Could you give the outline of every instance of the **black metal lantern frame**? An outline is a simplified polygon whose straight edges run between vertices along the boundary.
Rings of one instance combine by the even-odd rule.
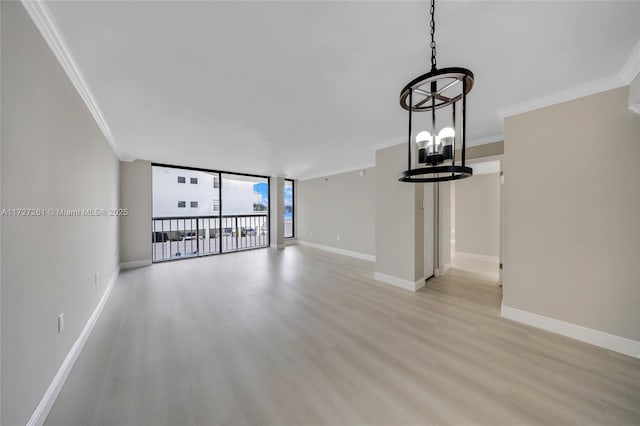
[[[418,77],[407,84],[400,93],[400,106],[409,112],[408,133],[408,169],[400,174],[399,180],[405,182],[436,182],[462,179],[472,175],[472,169],[466,166],[466,129],[467,95],[473,86],[474,80],[473,72],[465,68],[455,67],[437,69],[436,64],[434,8],[434,0],[431,0],[431,71]],[[424,130],[415,136],[419,147],[417,163],[425,166],[413,168],[412,154],[414,150],[412,128],[415,113],[431,112],[431,133]],[[440,109],[440,117],[450,109],[452,126],[438,130],[436,112]],[[461,158],[456,160],[456,144],[461,141]],[[460,107],[461,120],[457,120],[457,111]]]

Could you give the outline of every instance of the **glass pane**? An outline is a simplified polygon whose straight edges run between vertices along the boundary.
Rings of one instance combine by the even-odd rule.
[[[252,177],[228,173],[222,174],[215,171],[204,171],[153,165],[152,170],[152,248],[152,257],[154,262],[193,256],[199,256],[231,251],[268,246],[269,238],[268,218],[269,202],[269,179],[264,177]]]
[[[217,178],[218,173],[157,166],[152,166],[153,217],[211,216],[219,216],[219,211],[215,210],[215,206],[219,204],[219,194],[218,189],[214,187],[214,177]],[[178,202],[181,202],[182,206],[178,208]],[[191,184],[184,185],[185,180]]]
[[[154,262],[220,253],[220,214],[219,209],[220,201],[219,190],[214,187],[214,178],[218,179],[218,173],[158,166],[152,166],[152,258]]]
[[[246,176],[226,173],[222,175],[222,251],[228,251],[267,246],[269,235],[268,221],[269,201],[269,183],[267,178]]]
[[[285,180],[284,187],[284,238],[294,238],[294,182],[291,180]]]

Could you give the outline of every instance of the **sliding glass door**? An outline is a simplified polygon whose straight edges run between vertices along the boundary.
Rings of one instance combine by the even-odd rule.
[[[152,169],[152,197],[153,201],[152,224],[152,257],[155,262],[269,246],[268,216],[269,208],[269,177],[229,173],[210,170],[185,168],[153,164]]]

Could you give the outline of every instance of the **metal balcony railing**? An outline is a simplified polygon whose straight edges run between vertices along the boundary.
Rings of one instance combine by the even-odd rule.
[[[160,217],[152,218],[152,261],[157,262],[199,256],[209,255],[268,246],[269,242],[268,216],[264,214],[255,214],[253,215],[193,216],[185,217]]]

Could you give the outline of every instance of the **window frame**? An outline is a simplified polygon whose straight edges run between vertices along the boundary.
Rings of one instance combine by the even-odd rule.
[[[214,174],[214,189],[218,189],[219,205],[218,217],[223,217],[224,202],[222,198],[222,188],[223,184],[222,179],[223,174],[259,178],[264,179],[267,186],[267,194],[271,195],[271,189],[272,181],[270,176],[250,173],[235,172],[231,171],[210,169],[159,163],[152,162],[151,167],[160,167],[184,170],[189,171],[197,171]],[[271,243],[271,226],[267,226],[267,239],[266,246],[262,246],[254,248],[244,249],[242,250],[250,250],[266,248],[270,247]],[[271,206],[272,204],[270,197],[267,211],[267,223],[270,223],[272,212]],[[220,247],[219,252],[206,255],[217,255],[232,252],[222,250],[222,239],[219,239]],[[179,260],[177,259],[162,260],[159,262]],[[152,260],[153,264],[159,261]],[[152,220],[157,218],[152,216]],[[190,256],[183,259],[191,258]],[[218,184],[216,187],[216,181]]]
[[[292,224],[291,231],[291,236],[284,236],[285,239],[294,239],[296,238],[295,227],[296,218],[295,199],[295,180],[293,179],[284,179],[286,186],[286,182],[291,182],[291,187],[292,191],[291,192],[292,196],[291,201]],[[284,215],[284,210],[283,213]]]

